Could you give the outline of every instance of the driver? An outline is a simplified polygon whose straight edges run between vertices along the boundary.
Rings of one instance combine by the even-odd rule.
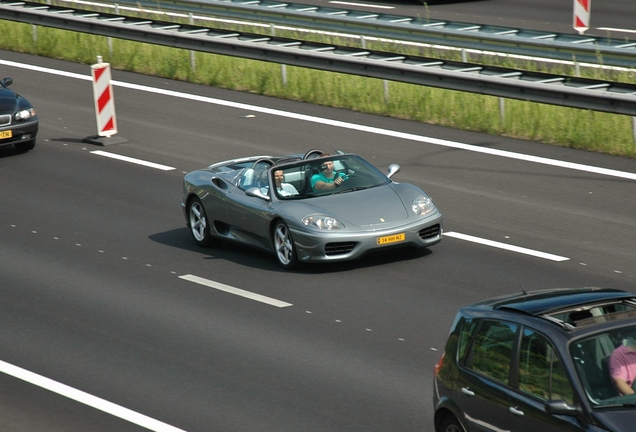
[[[627,331],[622,343],[619,347],[615,349],[611,355],[609,362],[610,375],[617,389],[621,395],[634,394],[634,387],[636,379],[636,329],[632,328]]]
[[[321,167],[321,171],[317,174],[314,174],[311,178],[311,188],[317,191],[331,189],[338,187],[345,181],[344,174],[334,172],[334,161],[325,161]],[[323,154],[320,156],[328,156],[328,154]]]

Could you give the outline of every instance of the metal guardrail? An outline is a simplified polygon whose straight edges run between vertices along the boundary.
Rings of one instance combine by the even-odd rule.
[[[597,111],[636,116],[636,85],[535,73],[427,58],[313,43],[295,40],[224,31],[201,27],[49,6],[43,4],[0,0],[0,18],[13,21],[179,48],[349,74],[468,92]]]
[[[159,3],[146,0],[117,0],[117,4],[202,14],[290,26],[302,26],[319,30],[337,32],[347,32],[380,38],[395,39],[434,45],[445,45],[461,48],[570,61],[574,59],[579,62],[633,68],[636,64],[636,42],[620,38],[601,37],[538,31],[499,26],[482,25],[460,22],[434,20],[424,17],[414,17],[335,8],[268,0],[166,0]]]

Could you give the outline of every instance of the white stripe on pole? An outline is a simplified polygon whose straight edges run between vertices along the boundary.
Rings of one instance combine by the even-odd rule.
[[[114,98],[111,81],[111,73],[109,63],[102,63],[102,57],[98,55],[97,59],[98,63],[91,66],[91,71],[93,79],[93,89],[97,123],[98,135],[104,137],[110,137],[117,133],[117,129],[114,102]]]
[[[574,8],[573,25],[574,29],[578,31],[579,34],[583,34],[587,30],[589,29],[591,10],[591,0],[574,0]]]

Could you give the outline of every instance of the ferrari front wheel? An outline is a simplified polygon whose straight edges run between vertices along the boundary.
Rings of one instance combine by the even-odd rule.
[[[298,263],[298,261],[294,244],[291,233],[287,225],[284,221],[281,220],[276,222],[273,232],[273,241],[274,251],[280,265],[286,269],[292,269],[296,267]]]
[[[212,243],[212,239],[210,233],[209,221],[207,217],[202,203],[198,198],[194,198],[189,204],[188,213],[188,224],[194,239],[198,245],[204,247],[208,246]]]

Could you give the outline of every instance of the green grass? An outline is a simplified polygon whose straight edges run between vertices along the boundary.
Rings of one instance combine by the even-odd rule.
[[[623,156],[636,157],[631,117],[506,99],[503,120],[499,107],[499,98],[395,82],[389,82],[387,98],[382,80],[287,66],[287,84],[283,83],[281,65],[270,63],[195,52],[195,68],[191,68],[190,51],[117,39],[112,39],[109,47],[108,38],[38,26],[35,36],[31,25],[0,20],[0,48],[13,51],[66,60],[88,65],[95,63],[97,55],[117,69],[270,96],[342,108],[468,130]],[[629,82],[634,80],[633,74],[621,73],[612,78]]]

